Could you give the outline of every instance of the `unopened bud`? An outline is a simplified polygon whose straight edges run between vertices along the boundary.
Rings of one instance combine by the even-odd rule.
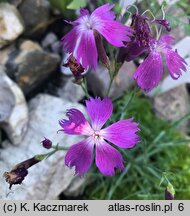
[[[44,148],[49,149],[52,147],[52,141],[44,137],[44,140],[42,141],[41,142]]]
[[[175,191],[173,185],[170,183],[168,183],[168,185],[165,191],[165,200],[174,200]]]
[[[96,45],[99,58],[102,63],[108,68],[109,66],[109,60],[105,50],[103,44],[102,38],[98,31],[94,30],[94,34]]]

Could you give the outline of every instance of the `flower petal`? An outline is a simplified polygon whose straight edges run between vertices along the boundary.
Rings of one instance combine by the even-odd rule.
[[[131,42],[126,46],[128,47],[124,47],[120,48],[119,56],[118,57],[118,61],[123,63],[125,60],[128,61],[134,60],[136,58],[140,55],[148,50],[147,48],[143,46],[139,46],[139,44],[135,41]]]
[[[103,20],[114,20],[115,18],[115,12],[111,11],[110,10],[114,7],[114,3],[113,5],[107,4],[105,4],[101,6],[94,10],[92,14],[91,15],[92,18],[97,17],[101,18]]]
[[[89,13],[88,9],[81,8],[80,11],[80,16],[90,15],[89,14]]]
[[[73,23],[75,22],[76,24],[73,29],[62,38],[62,43],[65,48],[67,52],[72,53],[73,55],[80,64],[86,69],[89,67],[96,69],[97,65],[98,56],[97,51],[93,30],[89,30],[85,28],[85,25],[81,22],[85,23],[88,19],[86,15],[85,15],[78,19],[79,20],[80,18],[80,21],[75,21]],[[77,22],[78,22],[81,24],[77,24]]]
[[[106,97],[102,100],[99,98],[95,98],[95,99],[91,97],[87,102],[86,100],[86,104],[87,112],[88,114],[92,124],[92,128],[97,131],[98,130],[100,130],[105,123],[110,117],[112,113],[113,109],[112,101],[107,97]]]
[[[72,53],[74,51],[79,35],[80,35],[78,29],[77,31],[77,27],[74,27],[71,31],[66,34],[61,40],[64,47],[68,53]]]
[[[123,148],[131,148],[135,146],[140,140],[139,136],[135,133],[138,132],[140,129],[138,127],[139,124],[135,122],[131,122],[133,121],[133,118],[126,120],[121,120],[115,123],[114,123],[106,128],[101,130],[100,133],[103,137],[105,139],[110,142],[111,142],[116,145]]]
[[[80,110],[75,109],[71,109],[67,111],[66,115],[69,119],[68,120],[64,119],[60,121],[59,122],[60,126],[64,129],[59,130],[61,131],[63,131],[67,134],[76,135],[87,135],[87,136],[92,134],[93,133],[92,129],[82,113],[82,112],[78,111]]]
[[[176,52],[171,49],[166,49],[166,51],[164,53],[166,61],[166,64],[168,69],[171,76],[174,80],[178,79],[182,74],[181,70],[184,71],[186,71],[187,70],[185,65],[187,65],[186,61]]]
[[[115,174],[115,170],[114,169],[116,168],[120,170],[123,170],[124,168],[122,155],[114,148],[110,145],[104,141],[103,140],[96,144],[96,154],[95,158],[96,164],[99,169],[101,173],[107,176],[112,176]]]
[[[171,48],[172,45],[175,39],[173,36],[169,35],[164,35],[160,38],[159,43],[160,44],[164,44],[166,47]]]
[[[155,51],[152,51],[149,55],[144,61],[144,62],[140,64],[140,65],[137,69],[134,75],[134,79],[136,80],[139,87],[146,91],[149,91],[159,84],[159,82],[161,79],[163,71],[162,58],[160,53]]]
[[[97,30],[98,32],[104,36],[109,43],[117,47],[123,47],[125,46],[123,42],[126,41],[126,42],[130,41],[130,36],[132,36],[132,34],[133,30],[129,27],[124,25],[118,21],[115,21],[115,12],[110,11],[114,6],[115,5],[106,4],[98,8],[91,14],[90,18],[93,22],[93,29]]]
[[[94,35],[92,30],[81,30],[81,34],[76,44],[75,48],[73,52],[73,56],[77,59],[77,61],[81,63],[84,68],[86,69],[89,67],[96,69],[97,65],[98,57],[96,45]],[[80,32],[80,28],[78,28],[79,30]]]
[[[99,33],[103,35],[108,42],[112,45],[118,47],[125,47],[124,43],[122,42],[129,42],[130,40],[130,36],[132,36],[133,32],[133,31],[130,27],[126,26],[121,23],[117,21],[106,20],[100,19],[99,24],[94,26],[94,27]]]
[[[94,144],[90,138],[87,139],[82,141],[78,143],[71,146],[67,153],[65,157],[65,164],[69,167],[75,167],[75,174],[82,176],[86,173],[90,166],[91,165],[93,152]]]

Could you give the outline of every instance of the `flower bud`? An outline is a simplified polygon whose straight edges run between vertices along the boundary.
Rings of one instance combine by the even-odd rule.
[[[174,200],[175,191],[173,185],[170,183],[168,183],[168,185],[165,191],[165,200]]]
[[[109,60],[103,45],[102,37],[101,36],[98,32],[99,31],[94,30],[94,34],[96,45],[99,58],[102,63],[108,68],[109,66]]]
[[[44,140],[42,141],[41,142],[44,148],[49,149],[52,147],[52,141],[44,137]]]

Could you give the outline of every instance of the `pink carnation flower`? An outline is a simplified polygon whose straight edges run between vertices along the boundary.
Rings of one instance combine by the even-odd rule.
[[[68,151],[65,157],[65,164],[70,167],[75,167],[75,173],[83,176],[87,171],[92,163],[94,147],[95,149],[95,162],[101,173],[107,176],[112,176],[115,172],[115,168],[122,170],[124,169],[123,160],[122,156],[116,149],[111,146],[108,142],[110,142],[121,148],[133,148],[140,140],[138,135],[135,133],[139,131],[138,124],[139,123],[133,122],[133,119],[121,120],[103,129],[102,128],[111,115],[113,110],[113,106],[111,101],[107,96],[102,100],[99,98],[90,98],[90,100],[86,101],[86,107],[88,115],[91,121],[91,126],[80,111],[76,109],[71,109],[67,111],[68,120],[63,119],[59,122],[62,128],[61,131],[63,131],[67,134],[74,135],[83,135],[88,137],[85,140],[73,145]]]
[[[145,91],[149,91],[153,89],[154,87],[158,85],[162,77],[163,71],[162,55],[163,53],[168,70],[172,78],[176,80],[177,79],[182,75],[182,71],[186,71],[186,67],[187,63],[185,61],[177,52],[178,51],[173,51],[171,46],[174,40],[173,36],[167,35],[163,35],[159,41],[155,41],[154,45],[151,50],[150,54],[148,56],[144,61],[137,69],[134,75],[134,78],[139,86],[141,88]]]
[[[119,47],[125,46],[123,41],[129,42],[133,31],[131,28],[124,25],[118,21],[115,20],[115,12],[110,11],[115,5],[106,4],[100,7],[99,7],[90,15],[88,10],[84,9],[81,10],[81,14],[79,18],[73,22],[69,22],[74,28],[62,38],[63,44],[67,52],[71,53],[78,62],[86,69],[89,67],[96,69],[97,65],[98,55],[98,43],[95,38],[100,38],[96,35],[101,34],[110,44],[114,46]]]

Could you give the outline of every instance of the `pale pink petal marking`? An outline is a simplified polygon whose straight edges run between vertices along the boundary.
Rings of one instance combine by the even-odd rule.
[[[85,30],[87,31],[83,31],[78,39],[78,41],[76,44],[75,51],[74,49],[73,55],[77,60],[77,61],[81,63],[84,68],[86,69],[89,67],[93,67],[91,68],[96,69],[97,65],[98,56],[97,51],[95,40],[93,32],[93,30]]]
[[[121,120],[115,123],[114,123],[106,128],[101,130],[100,133],[101,136],[108,141],[122,148],[131,148],[135,146],[140,140],[139,136],[136,133],[140,130],[138,127],[139,124],[135,122],[133,122],[133,118],[126,120]]]
[[[112,102],[108,97],[106,97],[102,100],[99,98],[90,98],[90,99],[86,101],[86,106],[87,112],[91,121],[92,125],[92,128],[97,131],[101,129],[102,127],[110,117],[113,111],[113,107]]]
[[[90,136],[93,132],[93,131],[89,124],[85,118],[83,114],[83,113],[76,109],[71,109],[67,111],[66,115],[68,118],[68,120],[64,119],[59,121],[59,123],[62,128],[60,131],[62,131],[66,133],[66,134],[75,135],[85,135]]]
[[[96,153],[95,158],[96,164],[98,168],[103,175],[109,176],[113,176],[115,173],[115,168],[120,170],[120,171],[124,169],[123,160],[122,156],[119,151],[118,151],[110,145],[104,141],[103,140],[96,144]]]
[[[144,62],[140,64],[140,65],[137,69],[134,75],[134,79],[136,80],[139,87],[145,91],[149,91],[153,89],[154,87],[158,85],[161,79],[163,72],[162,58],[160,53],[155,51],[152,51],[149,55],[144,61]]]
[[[69,168],[75,167],[75,174],[82,176],[86,173],[90,166],[92,162],[93,154],[94,144],[90,138],[87,139],[82,141],[78,143],[71,146],[67,153],[65,157],[65,163]]]

